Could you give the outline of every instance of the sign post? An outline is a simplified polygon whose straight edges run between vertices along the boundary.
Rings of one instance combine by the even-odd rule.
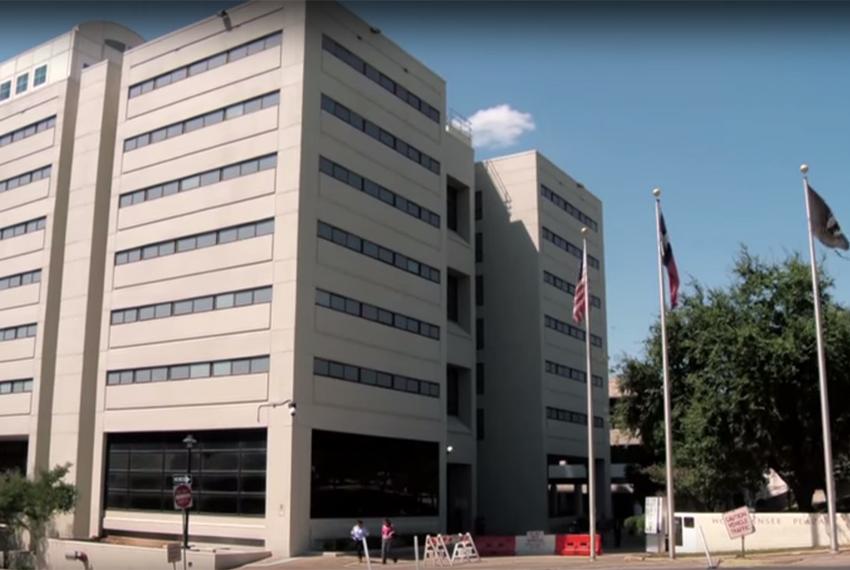
[[[191,475],[173,475],[174,484],[173,493],[174,508],[182,511],[183,521],[183,547],[185,551],[188,546],[188,511],[193,507],[193,500],[191,480]],[[183,556],[184,568],[186,564],[186,555]]]
[[[754,524],[747,507],[741,507],[723,514],[723,521],[730,539],[741,537],[741,556],[745,558],[745,536],[755,533]]]

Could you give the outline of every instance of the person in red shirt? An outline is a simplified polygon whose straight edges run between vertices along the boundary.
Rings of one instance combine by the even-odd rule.
[[[385,519],[381,529],[381,535],[382,539],[381,543],[382,563],[386,565],[388,557],[392,557],[396,564],[398,560],[397,556],[392,556],[392,542],[395,535],[395,530],[390,520],[391,519]]]

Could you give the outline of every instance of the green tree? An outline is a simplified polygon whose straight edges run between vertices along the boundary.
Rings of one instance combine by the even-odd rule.
[[[57,514],[70,512],[74,507],[77,495],[76,487],[63,481],[69,470],[70,463],[41,472],[33,479],[29,479],[15,470],[0,474],[0,524],[6,525],[17,537],[24,530],[29,536],[29,550],[41,564],[44,559],[44,540],[46,536],[47,523]]]
[[[667,322],[672,404],[673,442],[677,496],[699,508],[720,510],[742,503],[745,491],[754,492],[762,485],[767,468],[772,468],[788,483],[800,511],[810,511],[813,490],[824,487],[823,455],[815,331],[810,268],[796,254],[779,263],[769,263],[751,255],[744,247],[735,261],[732,283],[726,288],[707,288],[693,282],[693,292],[683,296],[682,307],[670,313]],[[660,325],[655,323],[645,344],[645,355],[639,358],[627,357],[618,365],[624,394],[615,412],[617,421],[642,438],[657,462],[649,469],[655,480],[663,481],[664,444]],[[832,279],[820,274],[829,388],[833,451],[837,463],[846,465],[850,446],[850,400],[845,396],[850,388],[850,312],[831,298]]]

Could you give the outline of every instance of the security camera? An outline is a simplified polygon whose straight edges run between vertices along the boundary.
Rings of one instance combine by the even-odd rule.
[[[227,11],[223,9],[217,14],[222,20],[224,24],[227,31],[229,31],[232,29],[232,25],[230,17]]]
[[[289,413],[292,417],[296,416],[297,411],[296,408],[296,403],[291,401],[288,405]]]

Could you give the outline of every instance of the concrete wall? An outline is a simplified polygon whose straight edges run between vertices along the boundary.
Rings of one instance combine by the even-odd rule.
[[[824,513],[815,514],[805,513],[751,513],[755,533],[746,537],[744,542],[747,551],[795,548],[828,547],[830,542],[829,536],[828,515]],[[721,513],[685,513],[677,512],[675,517],[683,519],[683,545],[677,547],[677,551],[683,553],[703,553],[703,544],[698,532],[701,526],[710,552],[741,552],[741,538],[730,539],[724,524]],[[850,513],[837,513],[837,530],[839,545],[850,545]],[[689,526],[690,518],[693,522],[693,526]]]

